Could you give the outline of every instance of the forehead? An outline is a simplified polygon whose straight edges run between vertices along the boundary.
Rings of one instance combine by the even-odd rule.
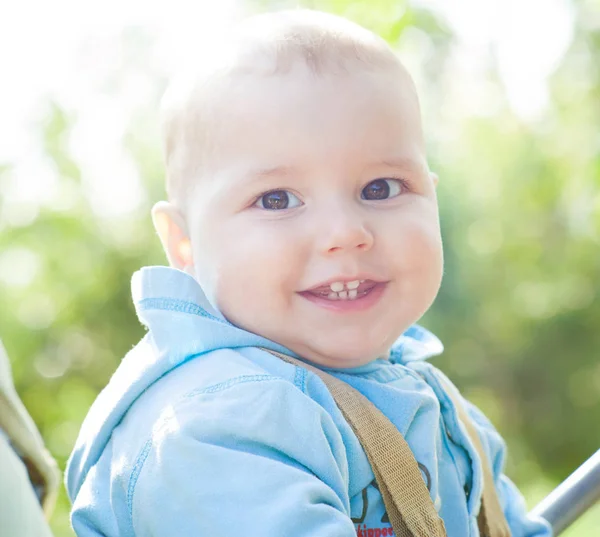
[[[317,75],[299,65],[288,73],[270,76],[233,76],[226,92],[222,95],[213,144],[212,164],[220,167],[234,161],[247,161],[256,167],[268,169],[279,166],[307,165],[312,162],[362,159],[408,159],[413,153],[419,158],[423,152],[423,142],[418,101],[412,82],[406,74],[400,71],[365,71],[333,75]]]

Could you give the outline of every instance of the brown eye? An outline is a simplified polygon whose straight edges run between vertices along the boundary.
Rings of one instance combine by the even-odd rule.
[[[397,196],[401,190],[401,181],[397,179],[377,179],[372,181],[364,187],[361,193],[361,198],[367,200],[381,200]]]
[[[285,190],[275,190],[267,193],[261,196],[257,201],[256,205],[262,209],[271,210],[281,210],[296,207],[302,203],[300,201],[296,196]]]

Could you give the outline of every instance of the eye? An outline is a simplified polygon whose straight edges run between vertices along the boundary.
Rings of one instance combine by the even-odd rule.
[[[403,181],[399,179],[387,178],[382,178],[369,182],[363,189],[361,193],[361,198],[367,200],[381,200],[395,197],[400,194],[404,185]]]
[[[259,197],[255,204],[257,207],[268,210],[272,210],[274,211],[297,207],[301,205],[301,201],[293,194],[285,190],[275,190],[266,193]]]

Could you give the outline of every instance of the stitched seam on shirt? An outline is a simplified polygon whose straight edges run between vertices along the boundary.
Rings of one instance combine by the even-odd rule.
[[[133,529],[133,497],[135,486],[142,468],[149,454],[152,444],[152,438],[148,439],[136,461],[131,473],[127,495],[127,504],[132,527]]]
[[[197,304],[190,302],[176,299],[166,298],[147,298],[139,301],[139,309],[144,310],[157,309],[161,310],[174,311],[191,314],[211,319],[225,324],[224,320],[214,316],[209,313]]]
[[[246,375],[233,378],[226,381],[209,386],[209,387],[193,390],[185,394],[184,398],[194,397],[198,395],[214,393],[225,390],[233,386],[251,382],[259,382],[277,380],[285,380],[284,378],[266,374],[259,374],[255,375]]]
[[[380,378],[377,374],[373,375],[371,372],[367,373],[349,374],[337,371],[334,373],[329,373],[334,376],[350,384],[349,380],[350,381],[353,379],[358,378],[363,380],[375,382],[379,384],[384,385],[390,384],[399,380],[403,378],[402,376],[397,376],[394,378],[388,379],[384,379]],[[410,369],[405,366],[403,366],[405,370],[402,371],[403,374],[408,373],[407,377],[408,376],[414,376],[414,374],[412,375]],[[401,364],[393,364],[396,365],[403,365]],[[418,380],[422,380],[420,379],[417,377]]]
[[[304,393],[306,393],[306,375],[307,371],[301,367],[295,366],[296,371],[295,372],[294,384]]]

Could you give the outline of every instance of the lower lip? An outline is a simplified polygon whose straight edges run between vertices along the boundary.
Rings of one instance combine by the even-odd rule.
[[[319,306],[332,311],[344,313],[347,312],[357,312],[366,310],[374,306],[381,298],[387,286],[387,282],[378,283],[366,294],[355,299],[345,299],[331,300],[306,292],[299,293],[302,297]]]

